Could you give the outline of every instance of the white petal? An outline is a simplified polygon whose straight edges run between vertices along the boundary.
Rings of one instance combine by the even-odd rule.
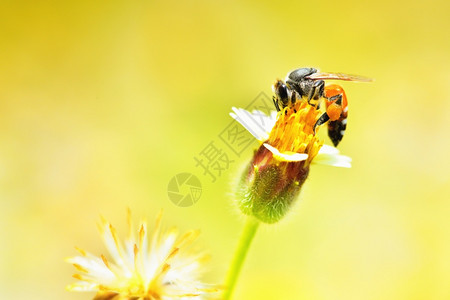
[[[332,146],[326,145],[322,145],[318,153],[321,154],[338,154],[340,151],[336,148]]]
[[[72,291],[83,292],[98,291],[98,284],[94,283],[84,282],[77,282],[66,287],[67,290]]]
[[[269,136],[269,133],[275,124],[276,120],[277,113],[275,111],[269,116],[262,112],[258,110],[254,110],[251,112],[241,108],[232,107],[233,112],[230,115],[252,134],[255,138],[261,141],[267,140]]]
[[[267,149],[271,151],[274,157],[280,160],[285,161],[303,161],[307,159],[308,158],[308,154],[301,153],[287,152],[280,152],[279,150],[272,146],[266,143],[264,143],[264,145]]]
[[[312,163],[315,164],[328,165],[337,167],[341,167],[350,168],[352,159],[349,157],[344,155],[336,154],[320,153],[319,151],[319,154],[313,159]]]
[[[91,278],[96,278],[96,281],[101,284],[108,284],[112,282],[116,279],[115,275],[109,270],[101,259],[93,256],[89,254],[87,257],[78,256],[66,259],[66,261],[72,264],[76,264],[84,268],[87,272],[84,276],[88,276]]]

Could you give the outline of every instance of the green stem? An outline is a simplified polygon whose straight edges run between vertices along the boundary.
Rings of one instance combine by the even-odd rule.
[[[260,222],[256,219],[252,217],[248,217],[245,224],[236,250],[229,270],[225,282],[225,289],[222,300],[226,300],[230,299],[244,261],[245,259],[251,243],[254,237]]]

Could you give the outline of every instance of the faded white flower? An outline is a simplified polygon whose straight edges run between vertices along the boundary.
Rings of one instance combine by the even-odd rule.
[[[199,278],[202,273],[203,266],[208,257],[203,253],[196,252],[188,247],[198,238],[199,231],[190,231],[179,237],[176,227],[166,231],[161,231],[161,212],[158,216],[152,232],[148,232],[146,221],[142,221],[136,234],[134,234],[130,211],[128,215],[129,235],[125,240],[121,241],[112,225],[102,218],[99,228],[104,243],[109,253],[108,259],[105,255],[96,256],[78,248],[76,249],[82,255],[66,259],[78,270],[74,277],[80,281],[66,287],[70,291],[93,291],[97,292],[95,299],[101,300],[136,299],[148,300],[187,299],[205,299],[217,292],[217,286],[202,283]]]

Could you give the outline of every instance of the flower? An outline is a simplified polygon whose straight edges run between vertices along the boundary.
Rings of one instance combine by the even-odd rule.
[[[273,112],[270,117],[259,111],[250,112],[243,109],[234,108],[230,115],[249,131],[257,139],[262,143],[256,151],[248,167],[244,172],[238,185],[237,195],[239,207],[244,214],[254,216],[262,222],[273,223],[278,221],[285,215],[297,198],[303,184],[308,176],[311,164],[322,164],[340,167],[351,167],[351,158],[340,154],[336,148],[323,144],[316,135],[314,128],[315,123],[320,116],[320,111],[314,106],[305,101],[298,101],[294,106],[285,108],[278,113]]]
[[[66,259],[77,269],[77,273],[73,277],[80,281],[66,287],[70,291],[96,291],[97,294],[94,299],[99,300],[140,299],[144,300],[175,299],[204,299],[209,295],[213,294],[218,291],[214,286],[200,282],[198,277],[201,273],[203,264],[207,259],[207,255],[187,249],[198,236],[199,231],[190,231],[179,238],[176,227],[165,232],[161,232],[161,212],[158,216],[152,234],[148,233],[146,221],[140,223],[137,235],[134,234],[130,211],[128,215],[129,235],[123,243],[119,238],[115,228],[108,222],[102,218],[99,228],[102,238],[111,257],[111,261],[103,255],[98,257],[81,249],[76,248],[81,255]]]

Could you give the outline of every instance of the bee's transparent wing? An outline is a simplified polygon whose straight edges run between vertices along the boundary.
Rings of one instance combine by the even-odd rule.
[[[305,77],[307,78],[315,80],[338,80],[349,81],[366,82],[370,82],[374,80],[371,78],[366,77],[357,75],[353,75],[341,73],[334,73],[318,72]]]

